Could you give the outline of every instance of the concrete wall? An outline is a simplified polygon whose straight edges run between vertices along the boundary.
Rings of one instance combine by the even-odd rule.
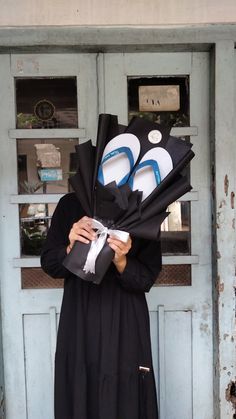
[[[23,0],[19,1],[11,0],[0,0],[0,26],[20,26],[43,25],[156,25],[189,24],[222,23],[229,23],[236,22],[236,4],[235,0],[140,0],[43,0]]]

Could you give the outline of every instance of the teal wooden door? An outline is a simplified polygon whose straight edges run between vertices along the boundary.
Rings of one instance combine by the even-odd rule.
[[[53,419],[53,376],[56,335],[62,295],[62,281],[55,281],[44,275],[40,268],[39,255],[41,244],[48,227],[52,213],[59,198],[68,191],[68,175],[75,170],[74,155],[74,144],[96,137],[97,121],[97,87],[95,55],[52,54],[48,55],[28,54],[30,55],[1,55],[0,84],[1,97],[4,104],[0,112],[1,200],[1,289],[6,415],[7,419]],[[45,183],[39,172],[39,161],[44,161],[43,166],[51,170],[51,181]]]
[[[162,227],[163,270],[156,284],[147,296],[151,321],[153,357],[159,398],[160,419],[213,419],[213,403],[212,378],[213,374],[212,339],[212,299],[211,276],[211,230],[209,140],[209,59],[207,53],[132,53],[130,54],[107,54],[100,58],[100,73],[103,77],[103,101],[100,101],[100,110],[119,115],[119,121],[125,125],[132,116],[139,115],[164,124],[171,124],[173,134],[193,143],[193,149],[196,154],[189,173],[193,190],[169,208],[171,215]]]
[[[162,227],[163,271],[156,285],[147,296],[150,312],[153,356],[158,392],[161,419],[212,419],[212,332],[210,199],[209,134],[209,102],[208,57],[206,53],[133,54],[51,54],[1,55],[0,88],[3,105],[0,112],[1,192],[0,212],[1,218],[1,295],[7,419],[32,419],[53,418],[53,371],[56,336],[62,293],[62,281],[54,281],[44,275],[40,269],[38,253],[57,201],[68,189],[68,175],[75,170],[74,144],[96,137],[97,117],[100,112],[118,114],[120,122],[126,124],[131,116],[138,114],[165,123],[174,125],[173,134],[192,141],[196,157],[192,163],[190,173],[193,190],[170,208],[172,215]],[[51,154],[49,168],[53,170],[51,181],[45,183],[39,172],[39,160],[45,159],[45,152]],[[154,103],[160,90],[165,104]],[[176,97],[174,101],[168,95],[168,85]],[[147,93],[148,86],[148,107],[144,106],[144,98]]]

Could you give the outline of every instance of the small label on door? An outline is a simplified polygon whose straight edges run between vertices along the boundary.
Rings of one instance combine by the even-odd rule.
[[[180,93],[178,85],[163,85],[161,86],[139,86],[139,110],[148,112],[151,111],[178,111],[180,108]]]

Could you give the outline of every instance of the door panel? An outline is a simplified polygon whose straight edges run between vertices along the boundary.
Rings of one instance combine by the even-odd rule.
[[[95,54],[44,54],[1,56],[0,81],[0,89],[5,105],[0,114],[1,159],[5,181],[0,185],[4,198],[1,202],[2,236],[4,245],[1,253],[2,279],[1,284],[4,363],[5,371],[6,411],[8,419],[22,419],[53,418],[53,382],[54,358],[58,318],[61,304],[62,290],[49,287],[62,287],[62,281],[45,281],[40,285],[39,256],[44,234],[50,225],[50,220],[56,204],[61,196],[68,191],[68,172],[75,169],[71,160],[75,143],[82,142],[90,138],[96,139],[97,121],[97,92],[96,59]],[[35,145],[50,147],[53,151],[49,162],[45,161],[40,165],[50,171],[53,168],[53,178],[41,178],[41,167],[37,166],[41,156],[37,154]],[[61,169],[61,175],[58,180],[54,169]],[[68,91],[74,93],[69,96]]]
[[[25,314],[23,317],[24,339],[25,367],[26,386],[27,408],[28,417],[31,418],[40,419],[44,417],[53,418],[53,366],[52,362],[54,357],[54,353],[52,354],[54,350],[54,345],[52,345],[52,339],[50,327],[50,318],[49,314]]]
[[[104,91],[104,107],[107,112],[117,114],[121,123],[127,124],[130,117],[136,114],[158,122],[174,124],[171,133],[193,143],[193,149],[196,155],[191,164],[190,177],[193,190],[180,199],[180,202],[189,203],[190,208],[189,219],[189,246],[183,245],[186,234],[184,219],[186,215],[179,205],[170,209],[173,213],[162,227],[163,259],[163,271],[152,290],[146,295],[150,311],[153,358],[159,398],[160,419],[212,419],[213,414],[212,391],[212,310],[211,281],[211,235],[209,137],[209,59],[207,53],[145,53],[135,54],[106,54],[104,61],[105,86]],[[177,85],[181,94],[180,105],[185,111],[180,118],[175,109],[168,115],[164,110],[143,112],[141,101],[133,86],[138,84],[150,91],[150,86]],[[130,98],[130,80],[132,80],[134,98]],[[153,90],[152,105],[157,105],[156,96]],[[182,222],[178,231],[175,223],[177,219]],[[185,82],[185,95],[182,91]]]
[[[152,343],[152,350],[158,397],[160,401],[160,418],[173,418],[180,417],[186,419],[192,418],[192,383],[193,377],[192,373],[193,369],[192,348],[191,330],[192,330],[192,311],[166,311],[164,306],[159,306],[157,311],[150,311]],[[178,386],[174,383],[177,382]]]

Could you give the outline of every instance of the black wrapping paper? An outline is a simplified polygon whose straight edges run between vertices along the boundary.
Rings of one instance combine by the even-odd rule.
[[[98,220],[107,228],[127,231],[133,236],[153,240],[158,240],[161,224],[168,215],[165,208],[191,189],[188,179],[180,174],[182,170],[195,155],[191,149],[191,144],[169,135],[170,129],[140,118],[133,118],[127,128],[119,125],[116,115],[102,114],[99,118],[96,148],[89,141],[75,147],[78,158],[78,172],[69,180],[85,212],[88,216]],[[104,148],[109,141],[122,132],[131,133],[137,136],[140,142],[141,150],[137,164],[146,152],[150,149],[158,146],[166,149],[170,155],[173,163],[173,168],[169,173],[146,199],[142,201],[142,191],[132,191],[127,183],[118,187],[114,181],[104,186],[96,179]],[[106,242],[96,260],[95,273],[85,273],[83,269],[90,246],[77,241],[64,261],[64,266],[73,273],[83,279],[99,284],[114,257],[114,252]],[[147,139],[148,133],[153,130],[161,131],[161,140],[159,144],[152,144]]]

